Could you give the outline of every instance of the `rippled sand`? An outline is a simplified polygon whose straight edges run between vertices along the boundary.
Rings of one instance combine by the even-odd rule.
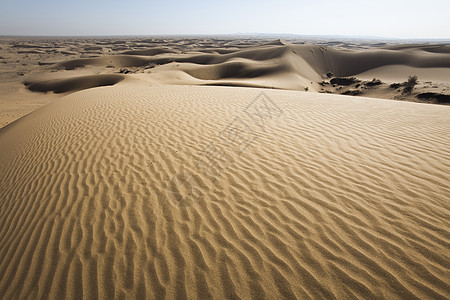
[[[450,107],[413,103],[288,91],[242,88],[179,86],[151,86],[140,79],[125,79],[113,86],[89,89],[66,96],[36,111],[0,130],[0,294],[5,299],[30,298],[158,298],[327,299],[374,298],[397,299],[449,299],[450,190],[448,186],[450,134]]]

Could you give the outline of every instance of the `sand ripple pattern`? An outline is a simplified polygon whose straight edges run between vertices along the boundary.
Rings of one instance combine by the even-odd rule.
[[[296,299],[450,299],[450,189],[448,185],[450,170],[450,107],[284,91],[264,91],[282,109],[284,114],[268,123],[264,131],[252,125],[256,138],[241,155],[217,143],[233,161],[228,165],[207,173],[196,164],[202,151],[237,115],[247,122],[243,110],[261,91],[243,88],[143,86],[134,82],[78,92],[33,113],[0,131],[0,294],[3,299],[96,299],[130,298],[177,299]],[[178,205],[169,199],[173,188],[170,184],[176,174],[187,174],[193,178],[192,188],[201,195],[188,205]]]

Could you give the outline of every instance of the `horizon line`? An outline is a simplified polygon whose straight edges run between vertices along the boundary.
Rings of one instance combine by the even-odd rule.
[[[249,37],[270,37],[311,38],[319,38],[342,39],[352,39],[397,40],[424,41],[450,41],[450,37],[444,38],[427,38],[421,37],[407,38],[393,37],[371,36],[350,35],[314,34],[309,35],[305,34],[279,33],[214,33],[210,34],[204,33],[190,33],[188,34],[174,33],[168,34],[94,34],[90,35],[86,34],[74,35],[51,35],[41,34],[37,35],[13,34],[0,34],[0,38],[29,37],[33,38],[34,37],[38,38],[42,37],[51,38],[83,38],[112,37],[189,37],[194,36],[213,37],[217,36],[238,37],[246,36]]]

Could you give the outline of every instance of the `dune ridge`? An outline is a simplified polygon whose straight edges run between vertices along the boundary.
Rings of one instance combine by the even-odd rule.
[[[124,76],[119,75],[115,74],[101,74],[99,75],[93,75],[77,76],[64,79],[50,79],[42,81],[38,79],[30,80],[25,80],[24,85],[30,90],[36,92],[47,92],[52,91],[56,93],[61,93],[75,91],[97,87],[104,86],[110,86],[115,84],[123,80]]]
[[[141,66],[147,64],[166,64],[171,62],[184,63],[191,63],[201,65],[213,65],[226,63],[234,59],[246,59],[256,61],[266,61],[278,59],[277,63],[284,66],[292,65],[294,71],[301,72],[301,68],[295,67],[305,61],[314,72],[309,79],[316,80],[318,75],[322,76],[331,71],[335,76],[353,76],[379,67],[391,65],[401,65],[420,68],[450,68],[450,58],[445,47],[420,47],[376,49],[366,51],[333,49],[325,46],[307,45],[277,44],[268,43],[228,53],[179,54],[163,53],[167,50],[156,48],[151,48],[144,50],[129,51],[119,55],[104,56],[96,58],[91,58],[71,60],[59,63],[58,66],[71,70],[78,67],[111,63],[118,67],[128,67]],[[138,56],[139,53],[151,56]],[[405,51],[412,49],[416,51]],[[167,55],[156,55],[162,53]],[[133,55],[124,55],[128,53]]]
[[[359,91],[352,94],[384,98],[406,98],[398,91],[389,89],[389,84],[394,83],[392,73],[398,73],[394,80],[405,81],[409,75],[419,75],[422,83],[421,92],[433,92],[434,85],[427,85],[423,83],[434,81],[439,84],[438,89],[448,93],[450,78],[450,57],[444,45],[402,45],[379,47],[362,50],[358,48],[340,49],[340,48],[308,44],[300,45],[278,40],[269,42],[250,45],[245,47],[215,48],[205,43],[202,47],[185,50],[178,48],[149,47],[126,51],[113,55],[104,55],[96,57],[66,60],[56,64],[54,68],[68,70],[93,67],[100,68],[130,68],[130,73],[151,73],[144,80],[154,81],[163,84],[257,87],[344,94],[356,89]],[[380,92],[358,86],[342,90],[339,86],[323,84],[332,77],[350,77],[367,78],[372,74],[384,83]],[[412,99],[419,100],[414,95]],[[406,69],[412,73],[405,73]],[[161,75],[163,80],[158,79]]]
[[[244,112],[262,90],[245,88],[178,86],[149,86],[143,81],[125,81],[118,85],[94,88],[74,93],[36,111],[0,130],[0,294],[7,298],[190,298],[259,299],[326,298],[449,299],[450,190],[447,183],[450,166],[448,151],[450,144],[450,107],[288,91],[263,90],[279,110],[261,125]],[[244,152],[238,155],[239,144],[230,144],[218,137],[233,121],[247,124],[246,141],[253,138]],[[207,156],[204,151],[210,144],[221,149],[221,156]],[[188,189],[173,178],[190,178]],[[212,159],[214,168],[198,164]],[[174,200],[173,193],[181,195]]]

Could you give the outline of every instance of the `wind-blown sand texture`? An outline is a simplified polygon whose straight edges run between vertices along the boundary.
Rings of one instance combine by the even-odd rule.
[[[336,76],[357,76],[365,87],[363,95],[394,96],[388,85],[399,80],[403,71],[417,71],[421,82],[412,95],[430,91],[446,93],[450,63],[448,45],[298,45],[279,40],[266,43],[253,40],[107,40],[95,39],[20,43],[12,42],[2,45],[2,51],[27,51],[26,76],[12,75],[19,67],[7,63],[0,71],[7,96],[17,100],[30,98],[27,109],[51,102],[0,129],[0,298],[5,299],[165,299],[450,299],[450,189],[448,183],[450,171],[450,106],[318,93],[329,71]],[[383,75],[383,86],[371,89],[363,80],[371,80],[371,72]],[[8,104],[19,115],[26,111]],[[1,54],[12,63],[13,54]]]
[[[216,87],[150,86],[130,79],[112,86],[86,90],[65,97],[30,114],[0,131],[0,275],[0,293],[5,298],[144,298],[227,298],[260,299],[324,298],[449,299],[450,190],[448,186],[450,133],[450,107],[290,91],[263,91],[277,107],[261,128],[244,111],[262,91],[257,89]],[[247,125],[255,138],[241,154],[237,155],[238,144],[227,145],[218,135],[237,118]],[[217,167],[200,168],[198,162],[211,157],[201,151],[211,143],[220,148],[224,155],[214,156]],[[191,197],[175,179],[191,175]]]

